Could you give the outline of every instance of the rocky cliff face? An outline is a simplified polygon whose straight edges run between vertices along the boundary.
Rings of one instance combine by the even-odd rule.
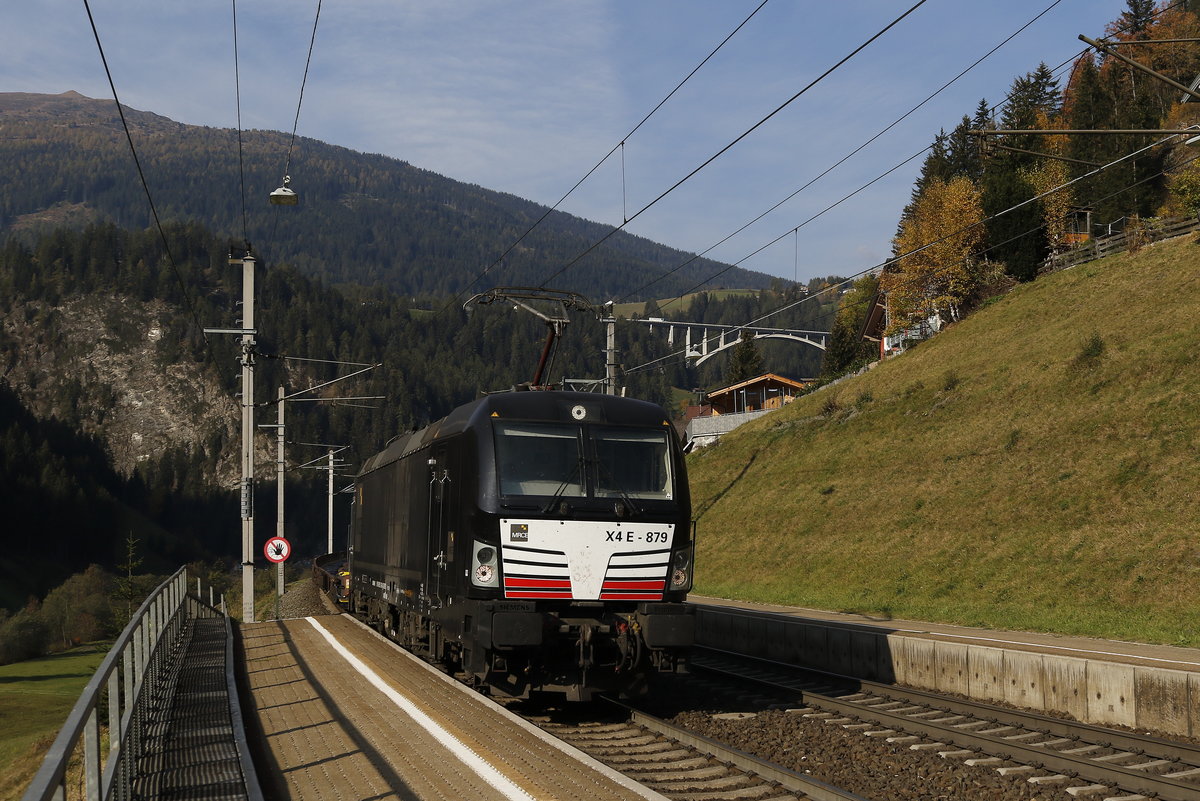
[[[0,315],[0,373],[35,416],[59,420],[104,442],[117,472],[129,477],[141,463],[157,463],[167,452],[178,448],[192,455],[202,454],[204,481],[229,486],[239,475],[237,454],[239,411],[236,399],[222,387],[210,365],[178,357],[179,349],[164,339],[179,311],[160,301],[142,302],[124,296],[66,297],[59,306],[37,301],[11,301]]]

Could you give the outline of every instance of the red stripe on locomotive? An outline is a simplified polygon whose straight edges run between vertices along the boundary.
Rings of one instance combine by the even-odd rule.
[[[531,578],[505,577],[504,584],[506,588],[528,588],[571,589],[571,583],[570,579],[547,579]]]
[[[602,592],[609,592],[634,591],[638,590],[645,591],[654,591],[663,592],[665,589],[665,580],[651,580],[647,581],[629,580],[610,580],[605,581],[602,588]]]

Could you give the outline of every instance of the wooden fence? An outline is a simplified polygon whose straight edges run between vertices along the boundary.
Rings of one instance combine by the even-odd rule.
[[[1130,221],[1125,231],[1107,236],[1094,238],[1079,246],[1068,251],[1050,256],[1041,265],[1038,273],[1047,273],[1060,270],[1127,250],[1132,241],[1140,239],[1140,246],[1175,237],[1200,229],[1200,218],[1193,216]]]

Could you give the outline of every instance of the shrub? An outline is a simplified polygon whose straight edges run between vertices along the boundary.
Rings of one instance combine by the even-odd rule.
[[[1072,361],[1071,365],[1074,370],[1091,370],[1098,366],[1104,355],[1106,348],[1106,344],[1098,332],[1093,332],[1081,345],[1079,352]]]
[[[7,619],[0,623],[0,664],[8,664],[43,655],[47,652],[47,645],[50,638],[49,629],[42,617],[40,604],[32,598],[30,604]]]

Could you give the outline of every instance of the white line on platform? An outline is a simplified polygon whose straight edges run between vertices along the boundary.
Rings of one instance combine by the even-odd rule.
[[[532,801],[533,796],[514,783],[494,766],[437,723],[408,699],[389,685],[374,671],[350,652],[327,630],[314,618],[308,616],[307,620],[317,630],[344,659],[390,700],[477,774],[490,786],[507,798],[516,801]]]

